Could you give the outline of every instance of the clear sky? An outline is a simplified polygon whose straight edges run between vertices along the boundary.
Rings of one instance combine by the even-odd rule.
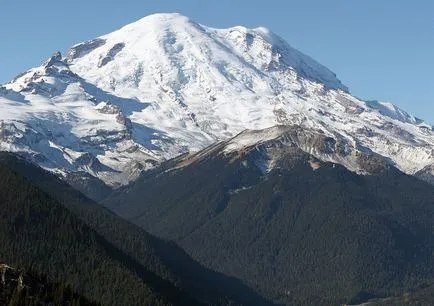
[[[224,27],[243,25],[250,27],[265,26],[283,37],[289,44],[314,58],[335,72],[352,93],[361,98],[388,101],[433,124],[434,114],[434,1],[430,0],[290,0],[170,0],[117,0],[31,1],[2,1],[0,16],[0,83],[7,82],[20,72],[39,64],[57,50],[64,52],[73,44],[107,33],[147,15],[157,12],[179,12],[200,23],[215,27]]]

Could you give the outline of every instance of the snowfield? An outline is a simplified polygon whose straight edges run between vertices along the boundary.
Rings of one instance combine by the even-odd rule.
[[[426,168],[434,175],[434,128],[390,103],[361,100],[351,95],[335,74],[314,60],[289,46],[283,39],[265,28],[250,29],[239,26],[227,29],[215,29],[198,24],[179,14],[155,14],[128,25],[112,33],[73,46],[64,57],[57,52],[42,65],[25,72],[9,83],[0,88],[0,150],[24,153],[42,167],[61,174],[78,171],[85,171],[112,186],[119,186],[135,179],[142,171],[154,166],[159,162],[187,152],[198,151],[216,142],[228,139],[247,129],[258,130],[280,125],[297,125],[307,130],[318,131],[329,137],[344,139],[349,150],[380,154],[405,173],[414,174]],[[231,145],[228,150],[263,141],[258,132],[252,137]],[[276,129],[263,137],[277,137]]]

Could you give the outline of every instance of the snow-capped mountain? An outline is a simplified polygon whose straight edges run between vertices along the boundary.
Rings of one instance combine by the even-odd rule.
[[[335,74],[314,60],[289,46],[283,39],[265,28],[248,29],[240,26],[227,29],[215,29],[198,24],[179,14],[154,14],[111,33],[73,46],[64,57],[57,52],[41,66],[24,72],[0,89],[0,150],[24,153],[41,166],[63,175],[76,172],[84,172],[101,179],[111,186],[122,185],[136,178],[142,170],[152,167],[159,162],[190,151],[197,151],[219,141],[228,139],[247,129],[252,130],[264,129],[279,125],[291,125],[319,133],[336,140],[333,145],[354,153],[360,152],[378,155],[408,174],[422,173],[427,177],[434,175],[434,128],[391,104],[374,101],[364,101],[352,96]]]

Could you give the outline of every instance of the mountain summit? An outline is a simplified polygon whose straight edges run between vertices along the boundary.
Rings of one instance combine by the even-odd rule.
[[[363,101],[351,95],[335,74],[314,60],[289,46],[281,37],[264,28],[249,29],[239,26],[227,29],[217,29],[198,24],[179,14],[155,14],[128,25],[112,33],[75,45],[63,56],[57,52],[39,67],[28,70],[0,89],[0,149],[22,153],[41,166],[69,179],[76,174],[91,178],[96,177],[111,186],[123,185],[136,178],[144,170],[153,167],[160,162],[187,152],[198,151],[213,143],[228,139],[247,129],[254,130],[269,128],[277,125],[296,126],[330,138],[330,149],[340,155],[332,161],[346,165],[342,160],[359,152],[379,156],[408,174],[416,174],[428,180],[433,178],[434,150],[434,128],[391,104],[373,101]],[[326,158],[321,154],[316,154],[319,159]]]

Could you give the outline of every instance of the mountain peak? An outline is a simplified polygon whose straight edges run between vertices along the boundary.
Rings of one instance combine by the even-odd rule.
[[[389,104],[362,101],[351,95],[334,73],[308,56],[293,48],[282,38],[264,27],[252,28],[237,26],[226,29],[218,29],[199,24],[177,13],[150,15],[109,34],[73,46],[63,59],[58,52],[41,66],[27,71],[0,90],[0,149],[25,153],[44,167],[64,174],[72,171],[85,172],[101,179],[110,185],[117,186],[135,178],[141,170],[184,153],[198,151],[212,144],[229,139],[245,130],[261,130],[278,125],[299,126],[303,129],[323,132],[326,137],[341,139],[344,146],[354,148],[362,152],[371,151],[385,157],[406,173],[414,174],[434,162],[432,147],[434,130],[420,120]]]
[[[282,38],[265,27],[251,29],[241,26],[224,29],[218,29],[199,24],[178,13],[160,13],[147,16],[123,27],[116,31],[87,42],[76,45],[67,53],[75,55],[67,57],[71,60],[76,60],[92,53],[100,59],[105,58],[103,65],[98,64],[98,69],[115,59],[115,55],[123,51],[123,58],[131,65],[141,65],[145,59],[149,62],[148,56],[160,58],[169,63],[172,68],[178,68],[176,63],[185,64],[186,60],[194,65],[205,65],[216,70],[212,75],[219,74],[224,78],[235,78],[240,83],[244,83],[246,78],[253,78],[246,72],[240,81],[232,72],[228,77],[227,65],[238,63],[238,67],[230,67],[238,71],[247,71],[251,69],[277,71],[293,74],[297,77],[318,83],[328,89],[337,89],[348,91],[347,87],[343,85],[334,73],[308,56],[293,48]],[[184,69],[198,69],[195,67],[180,67]],[[117,67],[126,64],[119,61]],[[93,62],[97,59],[88,56]],[[172,82],[183,81],[177,79]]]
[[[191,22],[189,17],[183,15],[179,13],[173,12],[175,13],[156,13],[145,16],[141,18],[135,22],[130,23],[130,25],[148,23],[164,23],[185,22]]]
[[[148,31],[156,27],[164,28],[177,26],[184,25],[192,25],[196,24],[187,17],[178,13],[156,13],[144,17],[121,28],[117,31],[126,32],[133,31],[135,30]]]

